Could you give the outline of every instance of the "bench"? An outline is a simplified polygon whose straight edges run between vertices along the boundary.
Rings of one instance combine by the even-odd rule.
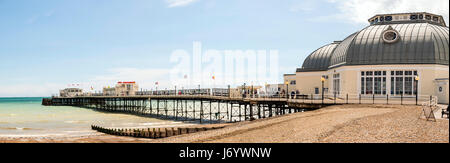
[[[442,117],[441,117],[442,119],[444,115],[447,115],[447,118],[449,118],[449,107],[448,105],[447,109],[443,109],[442,112]]]

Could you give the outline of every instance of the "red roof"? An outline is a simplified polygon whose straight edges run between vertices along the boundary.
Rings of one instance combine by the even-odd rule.
[[[118,84],[135,84],[137,82],[134,81],[132,82],[118,82]]]

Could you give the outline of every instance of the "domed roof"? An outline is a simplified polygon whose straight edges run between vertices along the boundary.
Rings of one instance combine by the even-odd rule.
[[[322,47],[315,51],[305,59],[302,68],[298,69],[299,72],[318,71],[323,71],[327,70],[330,65],[330,60],[334,51],[338,44],[337,43],[333,43]]]
[[[355,34],[351,35],[340,44],[333,55],[331,61],[330,66],[333,67],[345,64],[346,65],[369,65],[392,64],[438,64],[449,65],[449,28],[437,25],[425,23],[410,23],[408,24],[373,25],[372,25]],[[385,40],[385,31],[394,31],[398,37],[398,41],[390,43]]]
[[[308,56],[304,63],[302,68],[298,69],[297,72],[314,71],[322,71],[345,65],[372,65],[395,64],[434,64],[449,65],[449,28],[435,23],[430,23],[421,21],[413,22],[409,21],[407,22],[383,23],[373,24],[349,36],[341,42],[337,42],[324,46]]]

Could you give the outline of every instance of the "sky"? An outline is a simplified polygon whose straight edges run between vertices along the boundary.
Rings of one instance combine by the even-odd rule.
[[[92,86],[97,92],[104,86],[112,86],[119,81],[137,81],[143,89],[155,89],[155,81],[160,89],[173,87],[168,74],[177,63],[171,62],[171,57],[175,50],[180,49],[192,53],[194,42],[201,42],[203,49],[232,50],[278,50],[278,80],[282,80],[282,74],[295,72],[302,64],[304,59],[312,52],[322,46],[344,38],[368,25],[367,19],[377,14],[408,12],[428,12],[443,15],[448,25],[449,17],[449,0],[443,0],[281,0],[110,0],[0,0],[0,97],[44,97],[57,94],[58,90],[76,84],[88,91]]]

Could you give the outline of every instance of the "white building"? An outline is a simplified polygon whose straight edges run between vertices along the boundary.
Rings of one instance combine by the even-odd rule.
[[[391,97],[395,98],[399,97],[412,98],[416,97],[437,96],[440,103],[449,104],[449,29],[444,22],[443,17],[438,15],[423,12],[421,13],[409,13],[377,15],[369,19],[370,25],[350,35],[342,41],[337,41],[319,48],[308,56],[305,60],[302,67],[297,69],[295,76],[295,89],[300,91],[300,94],[323,94],[337,94],[338,97],[348,95],[352,97]],[[288,81],[292,76],[288,75],[284,77]]]
[[[132,82],[118,82],[115,88],[115,94],[118,96],[133,96],[137,94],[135,93],[139,91],[139,86],[134,81]]]
[[[60,97],[70,97],[83,96],[83,90],[79,88],[65,88],[67,89],[60,90]]]

